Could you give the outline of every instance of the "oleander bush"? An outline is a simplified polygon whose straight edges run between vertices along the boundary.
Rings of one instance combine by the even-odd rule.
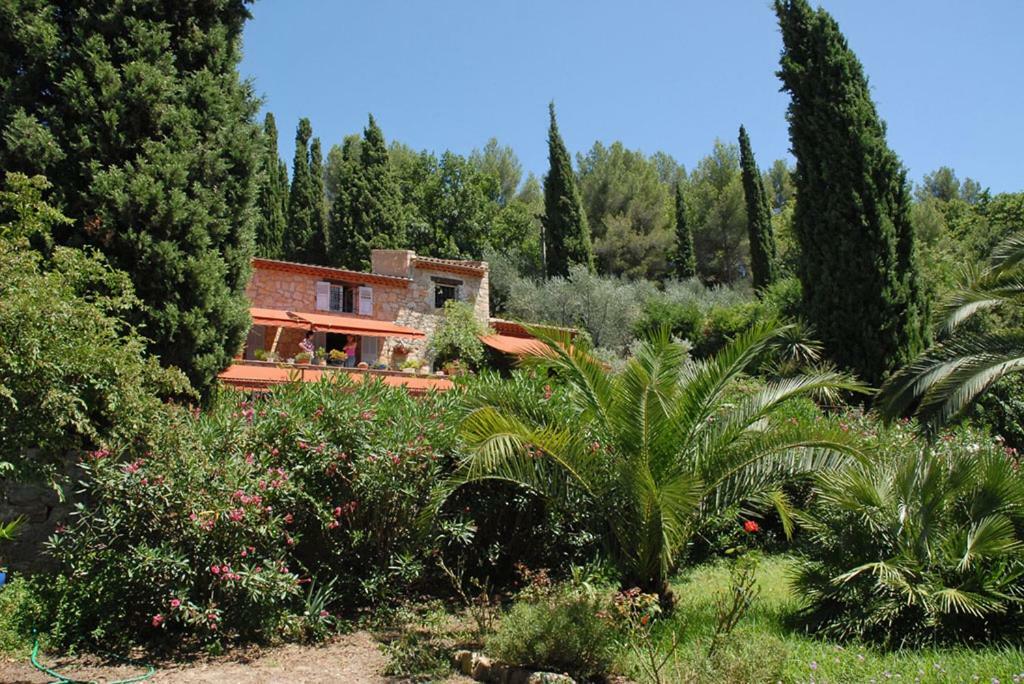
[[[115,442],[84,457],[82,489],[87,504],[80,505],[67,528],[52,538],[51,551],[62,567],[48,593],[54,635],[64,641],[102,642],[106,647],[162,638],[209,641],[295,637],[323,632],[317,621],[330,619],[332,612],[383,602],[409,591],[422,577],[432,550],[418,542],[415,521],[436,479],[452,458],[454,446],[451,410],[456,393],[414,399],[404,390],[372,382],[354,385],[341,378],[316,384],[289,384],[251,402],[230,391],[216,399],[207,413],[172,406],[133,439]],[[309,581],[331,589],[322,612],[307,610]]]

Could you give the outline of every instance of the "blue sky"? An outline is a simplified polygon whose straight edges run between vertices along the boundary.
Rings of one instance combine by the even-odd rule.
[[[561,0],[376,0],[366,1],[260,0],[251,7],[254,16],[245,29],[241,75],[250,78],[280,126],[280,154],[291,164],[295,126],[300,116],[308,116],[326,149],[364,126],[368,112],[374,113],[388,140],[397,139],[415,148],[467,153],[493,137],[515,149],[525,169],[542,175],[547,167],[547,101],[555,100],[562,134],[571,152],[585,151],[596,141],[621,141],[629,148],[670,153],[690,170],[718,138],[734,142],[739,124],[746,124],[760,166],[789,155],[784,96],[775,77],[781,40],[768,0],[661,1]],[[827,0],[823,4],[836,19],[867,70],[878,109],[888,125],[890,146],[900,155],[914,180],[944,164],[996,191],[1024,191],[1024,0],[992,0],[976,3],[947,0]]]

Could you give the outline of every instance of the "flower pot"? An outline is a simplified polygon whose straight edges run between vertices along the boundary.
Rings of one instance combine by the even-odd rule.
[[[409,368],[404,368],[403,367],[402,372],[408,374],[414,374],[416,373],[416,369],[412,367],[407,367]]]

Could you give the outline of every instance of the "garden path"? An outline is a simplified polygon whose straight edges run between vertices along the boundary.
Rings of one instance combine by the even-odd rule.
[[[290,645],[233,652],[221,657],[202,658],[186,662],[160,663],[158,672],[146,683],[165,684],[170,682],[188,684],[384,684],[400,681],[382,674],[386,661],[377,643],[368,632],[362,631],[341,636],[327,644],[312,646]],[[42,662],[65,675],[100,682],[113,681],[138,675],[140,670],[121,665],[106,665],[90,657],[56,659],[41,658]],[[0,662],[0,682],[7,684],[43,684],[53,680],[32,667],[27,661],[13,662]],[[473,681],[467,678],[453,676],[448,682],[458,684]]]

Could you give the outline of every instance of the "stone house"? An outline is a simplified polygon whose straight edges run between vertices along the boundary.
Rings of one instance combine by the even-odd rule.
[[[256,359],[257,350],[274,351],[282,358],[292,357],[301,350],[299,346],[307,331],[312,330],[314,347],[326,350],[341,349],[351,340],[357,344],[357,362],[397,369],[408,358],[423,359],[427,343],[441,319],[445,302],[451,299],[467,302],[484,325],[489,323],[488,266],[486,262],[422,257],[409,250],[372,250],[370,272],[360,272],[330,267],[259,258],[252,260],[253,272],[246,291],[251,304],[254,324],[246,343],[244,360]]]

